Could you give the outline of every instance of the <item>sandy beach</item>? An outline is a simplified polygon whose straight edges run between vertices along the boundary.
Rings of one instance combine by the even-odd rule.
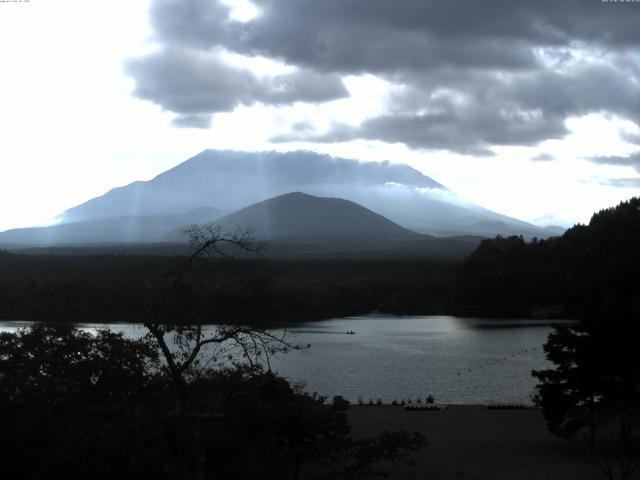
[[[530,480],[536,479],[553,480],[582,480],[601,479],[606,478],[587,462],[587,454],[578,442],[568,442],[558,439],[547,432],[544,420],[539,410],[489,410],[482,406],[450,406],[444,411],[409,411],[393,406],[352,406],[348,413],[354,435],[364,437],[395,430],[417,431],[426,436],[429,445],[415,456],[416,464],[413,473],[405,478],[416,479]]]

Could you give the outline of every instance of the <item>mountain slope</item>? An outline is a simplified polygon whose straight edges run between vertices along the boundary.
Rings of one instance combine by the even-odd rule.
[[[301,192],[293,192],[262,201],[221,218],[215,222],[225,231],[248,230],[258,240],[268,240],[266,255],[271,258],[406,258],[411,257],[434,258],[462,258],[473,251],[481,241],[481,237],[466,237],[438,238],[410,231],[382,216],[353,202],[338,198],[315,197]],[[178,229],[164,239],[169,242],[182,242],[187,238],[182,229]]]
[[[338,197],[355,202],[390,219],[406,228],[422,233],[437,235],[471,235],[522,234],[526,236],[548,237],[549,232],[528,223],[485,209],[463,199],[442,185],[407,165],[384,162],[361,162],[301,151],[285,153],[271,152],[246,152],[206,150],[147,182],[137,182],[111,191],[63,213],[64,222],[93,220],[122,214],[135,215],[170,214],[185,211],[205,205],[213,205],[228,211],[234,211],[263,200],[294,191],[303,191],[311,195],[322,197]]]
[[[169,232],[193,223],[203,223],[215,220],[224,213],[216,208],[204,207],[181,214],[168,215],[127,216],[103,218],[98,220],[67,223],[47,227],[25,228],[11,230],[0,233],[0,245],[45,246],[120,243],[138,243],[157,242]]]
[[[401,227],[382,216],[350,201],[338,198],[321,198],[297,192],[275,197],[250,206],[222,218],[216,222],[228,230],[238,226],[251,229],[256,237],[264,239],[274,239],[308,237],[366,236],[415,238],[419,235]]]
[[[387,182],[395,182],[423,188],[446,189],[441,185],[408,166],[373,162],[364,163],[307,152],[280,153],[276,152],[246,152],[206,150],[147,182],[135,182],[127,186],[116,188],[103,195],[64,212],[64,221],[75,221],[114,216],[114,212],[127,212],[131,215],[173,213],[189,210],[204,205],[213,205],[228,211],[233,211],[268,198],[294,191],[307,191],[311,188],[320,186],[353,187],[368,185],[383,185]]]

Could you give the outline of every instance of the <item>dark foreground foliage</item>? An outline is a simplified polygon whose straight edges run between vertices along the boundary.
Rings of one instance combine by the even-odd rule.
[[[242,367],[219,371],[204,371],[188,383],[186,391],[178,395],[171,381],[157,363],[157,353],[142,341],[134,341],[106,331],[93,336],[68,326],[38,326],[32,329],[0,334],[0,459],[5,478],[63,478],[176,479],[224,478],[229,479],[356,479],[391,477],[409,463],[410,453],[425,446],[424,438],[417,434],[389,433],[377,438],[364,440],[351,438],[342,402],[329,406],[308,395],[295,390],[285,380],[267,372]]]
[[[483,263],[491,275],[501,271],[508,276],[528,265],[535,272],[519,286],[529,286],[552,302],[572,298],[577,308],[576,315],[579,319],[576,323],[557,327],[550,335],[544,347],[547,357],[553,364],[553,368],[532,373],[539,380],[536,402],[541,408],[551,432],[562,437],[581,438],[590,445],[589,462],[607,478],[624,480],[631,479],[640,466],[640,341],[640,297],[637,290],[640,279],[640,200],[636,198],[615,207],[595,214],[588,226],[576,226],[562,237],[552,241],[523,245],[514,238],[482,245],[484,253],[471,260]],[[541,286],[545,277],[550,286]],[[553,288],[556,298],[549,297]],[[520,294],[517,286],[511,291]],[[502,294],[508,294],[509,289],[503,289]]]
[[[614,408],[620,411],[633,410],[640,412],[640,362],[637,357],[640,350],[640,326],[638,319],[624,315],[616,316],[602,312],[600,316],[587,317],[573,324],[556,327],[550,335],[544,347],[548,359],[554,364],[554,368],[532,373],[541,382],[538,386],[538,402],[542,409],[551,431],[563,436],[571,436],[584,427],[593,427],[593,421],[600,412]]]
[[[559,326],[550,335],[544,347],[548,359],[554,364],[554,368],[532,372],[539,381],[536,402],[541,408],[550,432],[565,438],[579,438],[588,443],[590,450],[588,461],[609,479],[628,480],[640,466],[640,363],[637,358],[640,347],[640,320],[627,310],[621,310],[614,305],[607,305],[605,309],[595,310],[572,325]]]

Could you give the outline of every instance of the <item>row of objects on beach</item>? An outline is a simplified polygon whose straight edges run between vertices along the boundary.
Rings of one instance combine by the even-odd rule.
[[[415,402],[411,399],[402,399],[400,400],[394,399],[391,403],[392,406],[412,406],[431,405],[435,405],[435,400],[432,395],[428,395],[423,401],[420,397]],[[370,398],[366,403],[360,396],[358,399],[358,405],[365,406],[363,405],[374,406],[381,406],[385,405],[381,398],[374,400]]]

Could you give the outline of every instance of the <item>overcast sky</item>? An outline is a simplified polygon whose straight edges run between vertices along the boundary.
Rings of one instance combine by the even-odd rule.
[[[387,160],[407,163],[470,200],[496,211],[542,225],[587,222],[592,212],[640,193],[640,1],[564,0],[509,1],[401,0],[158,0],[25,0],[0,2],[0,229],[45,223],[65,209],[131,181],[148,179],[206,148],[250,150],[311,150],[359,160]]]

